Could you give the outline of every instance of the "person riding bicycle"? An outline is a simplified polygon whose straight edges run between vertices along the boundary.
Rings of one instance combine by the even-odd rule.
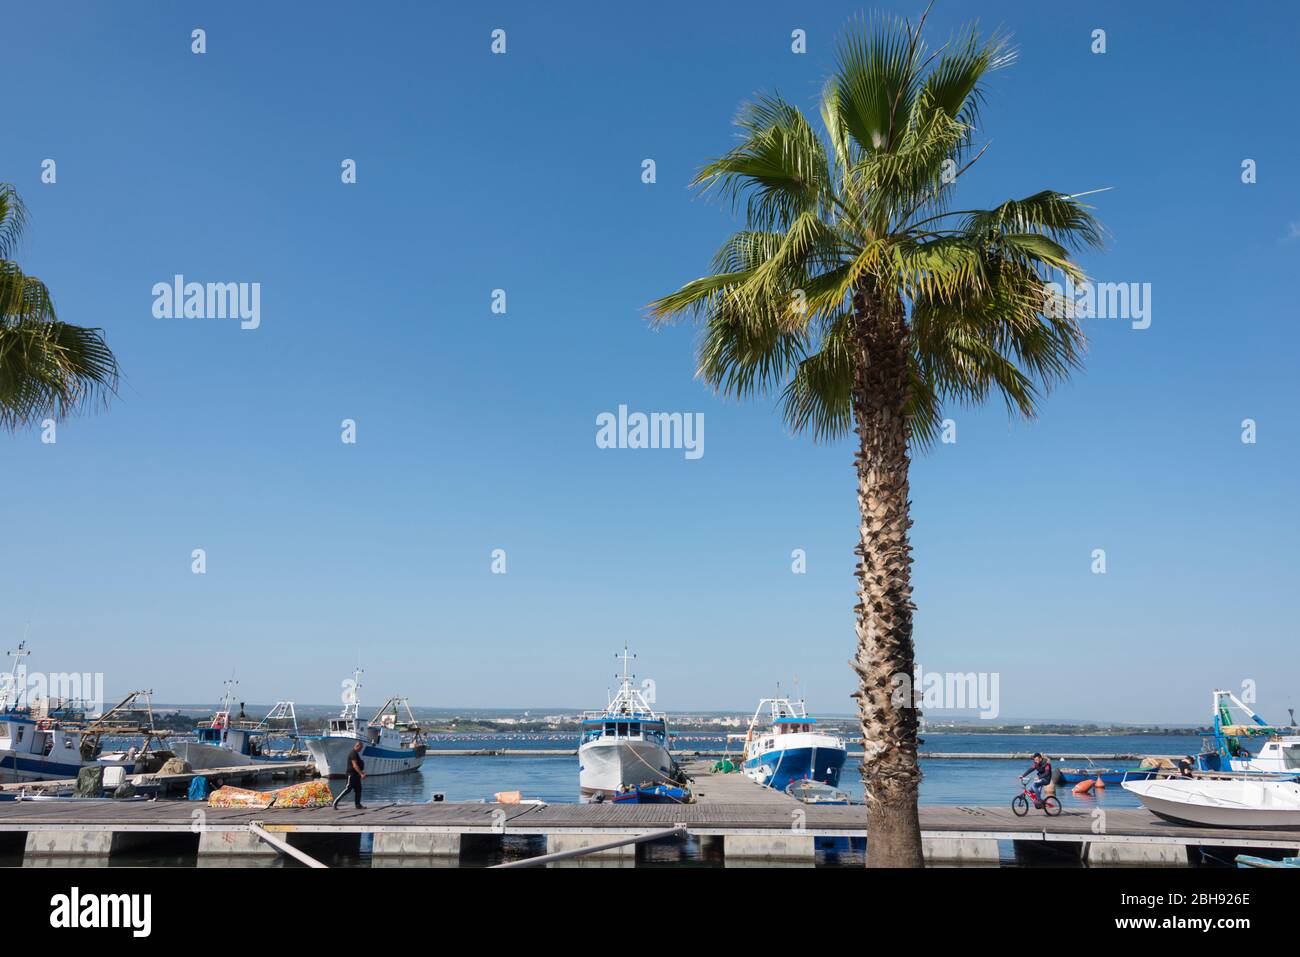
[[[1033,765],[1019,778],[1023,782],[1031,773],[1036,775],[1032,788],[1037,806],[1041,806],[1043,802],[1043,788],[1051,782],[1052,776],[1052,768],[1049,760],[1043,757],[1042,753],[1034,753],[1033,758]]]

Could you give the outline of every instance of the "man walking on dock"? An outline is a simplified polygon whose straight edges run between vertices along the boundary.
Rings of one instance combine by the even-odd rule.
[[[362,788],[362,780],[365,776],[364,771],[364,762],[360,755],[363,747],[362,742],[358,741],[349,755],[347,773],[347,782],[345,787],[334,800],[333,805],[335,810],[344,796],[350,792],[354,794],[355,805],[356,809],[364,809],[361,802]]]

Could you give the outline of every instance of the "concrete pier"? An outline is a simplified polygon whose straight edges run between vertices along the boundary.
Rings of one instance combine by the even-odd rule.
[[[923,836],[922,841],[923,854],[927,863],[944,864],[974,864],[997,865],[1000,860],[998,839],[962,837]]]
[[[461,851],[461,835],[457,833],[389,831],[375,832],[373,840],[372,857],[403,857],[407,858],[432,857],[458,859]]]
[[[1150,867],[1163,866],[1183,867],[1189,865],[1189,849],[1187,845],[1164,843],[1133,842],[1092,842],[1087,845],[1085,860],[1091,865],[1134,866]]]
[[[580,857],[551,863],[550,867],[580,867],[584,866],[615,867],[634,867],[636,860],[636,847],[632,845],[625,845],[593,852]],[[550,854],[582,849],[606,843],[611,839],[609,835],[597,833],[557,833],[546,834],[546,853]]]
[[[199,834],[198,853],[200,857],[213,856],[256,856],[274,858],[278,853],[275,848],[263,841],[249,830],[210,829],[205,827]]]
[[[770,834],[758,835],[751,834],[723,836],[723,856],[726,867],[778,864],[788,866],[815,866],[814,838],[812,834],[789,831],[778,831]]]

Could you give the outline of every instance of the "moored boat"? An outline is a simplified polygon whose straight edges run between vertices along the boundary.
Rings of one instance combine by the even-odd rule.
[[[416,720],[405,697],[391,696],[369,721],[362,726],[358,718],[360,680],[360,670],[354,674],[353,688],[339,716],[330,720],[324,735],[305,740],[319,774],[324,777],[344,777],[347,772],[349,757],[357,741],[363,744],[361,755],[366,775],[384,775],[416,770],[420,767],[426,750],[422,729]],[[405,710],[405,719],[399,713]]]
[[[1212,727],[1213,736],[1196,759],[1199,770],[1214,772],[1227,771],[1278,776],[1300,776],[1300,729],[1293,724],[1285,726],[1271,725],[1229,691],[1215,690],[1213,694]],[[1243,713],[1247,719],[1243,722],[1234,720],[1233,709]]]
[[[1258,829],[1300,829],[1300,782],[1257,777],[1218,778],[1202,777],[1179,777],[1122,783],[1123,788],[1136,796],[1143,806],[1161,818],[1171,822],[1197,826]]]
[[[845,743],[841,737],[815,729],[816,719],[808,715],[805,703],[781,697],[761,699],[744,738],[743,771],[752,781],[784,792],[793,781],[808,780],[836,787],[847,753]],[[767,730],[757,729],[765,707],[769,713],[770,724]]]
[[[632,656],[625,647],[623,655],[623,672],[619,689],[603,710],[584,712],[581,720],[582,734],[578,749],[580,789],[584,798],[612,798],[633,788],[682,785],[684,780],[669,751],[666,714],[654,711],[643,693],[632,685],[634,676],[628,670]]]
[[[76,778],[82,767],[121,767],[132,774],[154,770],[171,753],[154,746],[161,739],[153,727],[149,691],[135,691],[96,718],[88,717],[84,703],[47,698],[28,702],[25,698],[23,659],[29,655],[23,641],[12,654],[14,662],[10,675],[0,675],[0,783]],[[103,752],[104,738],[142,739],[142,744],[117,753]]]
[[[196,741],[172,741],[172,748],[176,755],[188,763],[194,771],[269,763],[308,760],[309,754],[300,745],[300,737],[293,701],[278,701],[260,722],[245,719],[242,704],[238,715],[231,717],[234,679],[227,681],[221,704],[211,720],[196,728]],[[270,741],[278,739],[289,742],[288,748],[273,748]]]

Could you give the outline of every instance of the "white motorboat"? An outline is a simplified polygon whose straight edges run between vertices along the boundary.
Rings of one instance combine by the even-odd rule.
[[[624,664],[619,690],[603,710],[584,712],[582,716],[582,735],[578,750],[581,795],[589,799],[602,799],[616,796],[634,789],[679,783],[682,779],[668,748],[668,733],[665,713],[654,711],[642,691],[632,686],[634,676],[627,669],[632,656],[625,647],[622,657]]]
[[[1136,796],[1145,808],[1167,821],[1198,826],[1263,829],[1300,829],[1300,782],[1245,776],[1236,778],[1182,777],[1123,782],[1122,787]]]

